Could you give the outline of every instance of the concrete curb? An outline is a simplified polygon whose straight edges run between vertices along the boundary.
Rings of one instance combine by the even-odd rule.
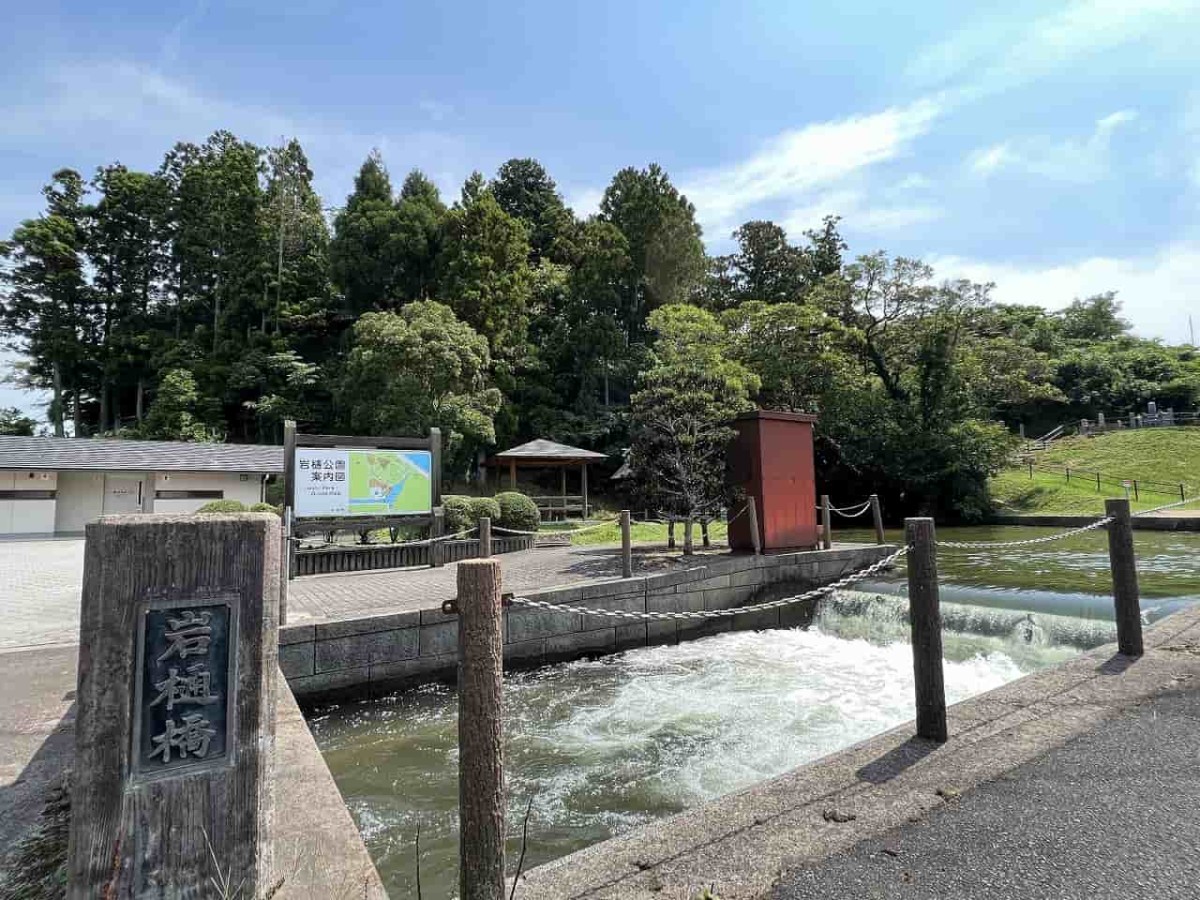
[[[920,820],[926,812],[1095,728],[1119,712],[1200,675],[1200,611],[1184,610],[1159,622],[1146,632],[1146,655],[1137,661],[1115,655],[1115,645],[1106,645],[1055,668],[1044,670],[950,708],[950,741],[942,747],[913,738],[910,723],[764,783],[628,833],[537,868],[524,876],[518,894],[523,900],[564,900],[584,897],[629,900],[692,900],[703,887],[716,884],[723,900],[764,898],[784,874],[911,821]]]

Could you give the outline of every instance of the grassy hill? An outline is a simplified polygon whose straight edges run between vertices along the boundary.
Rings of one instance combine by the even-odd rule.
[[[1064,439],[1049,450],[1036,454],[1037,463],[1056,471],[1035,471],[1032,480],[1026,467],[1002,473],[992,480],[992,491],[1001,512],[1034,514],[1097,514],[1102,512],[1105,497],[1120,496],[1122,489],[1109,479],[1164,482],[1168,484],[1185,484],[1188,497],[1200,493],[1200,428],[1155,428],[1107,433],[1091,438],[1077,437]],[[1152,508],[1179,499],[1166,485],[1154,485],[1155,490],[1166,493],[1144,491],[1133,505],[1135,510]],[[1103,474],[1102,487],[1098,491],[1093,476],[1082,475],[1082,470]],[[1081,471],[1067,482],[1063,467]]]

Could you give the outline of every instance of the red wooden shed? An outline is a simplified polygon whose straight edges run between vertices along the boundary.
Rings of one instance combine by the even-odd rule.
[[[733,422],[738,434],[730,445],[728,456],[731,483],[755,499],[764,551],[817,547],[819,539],[813,446],[813,427],[818,418],[814,415],[777,411],[760,410],[738,416]],[[746,515],[739,515],[729,525],[730,548],[742,550],[753,550],[749,520]]]

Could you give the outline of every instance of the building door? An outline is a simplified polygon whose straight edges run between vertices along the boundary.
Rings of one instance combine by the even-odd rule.
[[[105,491],[103,503],[103,513],[106,515],[142,512],[142,478],[135,476],[123,476],[105,475]]]

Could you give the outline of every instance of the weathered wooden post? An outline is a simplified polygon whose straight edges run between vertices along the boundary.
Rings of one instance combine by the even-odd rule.
[[[280,594],[278,624],[282,627],[287,624],[287,614],[289,582],[292,576],[293,560],[293,516],[291,507],[285,507],[281,523],[280,574]]]
[[[622,574],[624,578],[632,577],[631,527],[629,510],[622,510],[620,514],[620,522],[622,549]]]
[[[751,496],[747,498],[747,513],[749,520],[752,547],[755,555],[761,555],[762,551],[762,544],[755,498]]]
[[[905,520],[906,543],[909,547],[907,566],[915,681],[917,736],[944,744],[948,738],[943,666],[943,654],[934,520],[930,518],[910,518]]]
[[[431,515],[429,538],[429,548],[428,555],[430,567],[442,567],[444,563],[444,556],[442,552],[442,543],[441,539],[444,535],[444,514],[442,508],[435,508]]]
[[[1136,657],[1144,654],[1139,589],[1129,499],[1107,499],[1105,503],[1107,516],[1112,519],[1107,526],[1119,651],[1126,656]]]
[[[490,517],[484,516],[479,518],[478,522],[479,538],[479,557],[485,559],[490,558],[493,554],[492,540],[491,521]]]
[[[458,644],[460,859],[460,900],[504,900],[505,807],[502,750],[502,670],[501,567],[495,558],[462,561],[457,568]]]
[[[828,495],[821,495],[821,537],[823,549],[827,550],[831,549],[832,544],[831,531],[831,521],[830,500]]]
[[[75,900],[207,897],[214,882],[232,885],[241,896],[259,898],[272,889],[272,788],[280,578],[280,521],[274,514],[248,514],[233,516],[109,516],[87,526],[83,588],[68,866],[68,899]]]
[[[886,540],[880,502],[877,494],[870,494],[870,500],[873,522],[877,544],[884,544]]]

